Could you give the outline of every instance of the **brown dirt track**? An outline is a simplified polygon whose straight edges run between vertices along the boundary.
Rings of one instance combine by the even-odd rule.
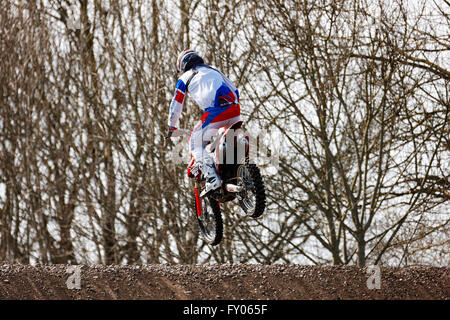
[[[367,280],[370,275],[366,269],[348,266],[342,267],[326,267],[290,265],[169,265],[121,266],[81,266],[81,289],[68,289],[66,282],[69,276],[66,265],[10,265],[2,264],[0,268],[0,300],[15,299],[109,299],[192,300],[251,300],[268,299],[272,300],[349,299],[417,299],[450,300],[449,268],[440,267],[381,268],[381,289],[367,289]]]

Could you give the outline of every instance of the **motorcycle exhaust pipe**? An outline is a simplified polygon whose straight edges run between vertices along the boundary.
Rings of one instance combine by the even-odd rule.
[[[240,186],[232,184],[226,184],[225,189],[229,192],[233,193],[237,193],[243,191],[243,186]]]

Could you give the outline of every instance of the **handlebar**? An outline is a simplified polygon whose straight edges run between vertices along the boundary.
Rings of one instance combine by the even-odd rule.
[[[175,135],[173,134],[170,136],[166,136],[165,139],[168,139],[173,137],[186,136],[191,136],[192,132],[192,131],[180,129],[178,129],[174,131]]]

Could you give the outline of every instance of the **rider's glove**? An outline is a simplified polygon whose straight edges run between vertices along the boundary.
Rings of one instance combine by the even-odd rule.
[[[167,139],[173,137],[171,136],[175,137],[177,136],[177,132],[176,132],[178,129],[176,127],[170,126],[169,125],[167,134],[165,138]]]

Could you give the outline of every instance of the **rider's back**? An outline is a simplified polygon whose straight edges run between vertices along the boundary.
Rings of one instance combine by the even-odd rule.
[[[201,65],[184,73],[180,79],[186,85],[188,82],[188,86],[187,90],[192,98],[197,102],[198,106],[204,110],[210,107],[216,107],[220,106],[220,101],[219,97],[229,94],[230,90],[234,94],[237,101],[238,95],[238,91],[232,82],[225,76],[217,70],[205,65]]]

